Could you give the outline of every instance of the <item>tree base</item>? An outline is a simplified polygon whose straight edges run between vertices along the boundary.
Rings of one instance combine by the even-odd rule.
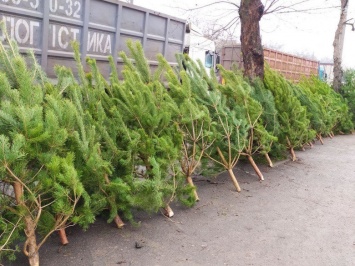
[[[197,202],[199,201],[199,197],[197,193],[197,189],[193,182],[192,178],[193,177],[189,176],[187,178],[188,185],[189,183],[193,188],[194,186],[194,193],[193,191],[195,200]]]
[[[166,205],[165,209],[164,207],[164,211],[163,213],[166,217],[170,218],[174,216],[174,212],[173,211],[169,205]]]
[[[297,159],[296,155],[293,148],[290,148],[290,152],[292,161],[296,161]]]
[[[320,142],[323,146],[324,144],[321,134],[319,134],[318,133],[317,138]]]
[[[114,221],[117,227],[118,228],[120,229],[124,227],[125,224],[124,223],[120,217],[118,216],[120,215],[116,215],[114,219]]]
[[[65,228],[61,228],[63,229],[59,229],[58,232],[60,239],[61,244],[63,245],[67,245],[69,242],[66,235]]]
[[[248,155],[248,159],[254,170],[258,176],[260,180],[260,181],[264,181],[264,179],[263,175],[253,159],[251,155]]]
[[[269,167],[273,168],[274,166],[272,161],[268,154],[269,153],[265,153],[265,157],[268,163]]]
[[[227,170],[232,181],[238,193],[239,191],[240,193],[241,189],[237,180],[234,174],[232,169],[229,169]]]

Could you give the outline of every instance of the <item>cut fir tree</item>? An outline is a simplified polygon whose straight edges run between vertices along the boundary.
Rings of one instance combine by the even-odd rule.
[[[112,90],[116,105],[121,112],[123,121],[128,129],[137,136],[137,140],[134,144],[130,146],[130,158],[132,158],[135,180],[135,185],[134,196],[137,206],[148,211],[156,211],[161,207],[165,208],[167,216],[173,215],[169,203],[177,197],[184,203],[190,205],[195,202],[193,194],[194,189],[191,185],[186,185],[178,164],[181,153],[181,145],[183,137],[178,124],[179,118],[179,108],[159,79],[155,78],[150,74],[150,70],[141,45],[128,42],[127,44],[135,63],[130,60],[125,53],[121,52],[120,55],[124,63],[124,68],[122,72],[124,79],[122,83],[115,83]]]
[[[10,259],[14,258],[13,252],[17,250],[13,246],[18,237],[25,237],[23,252],[28,258],[30,265],[39,265],[39,250],[49,236],[55,231],[64,229],[67,225],[80,220],[77,207],[81,205],[82,210],[86,210],[90,221],[94,220],[89,208],[89,197],[84,188],[74,164],[74,155],[65,148],[70,128],[57,116],[53,106],[48,104],[51,95],[47,93],[45,79],[32,53],[33,66],[29,70],[24,59],[19,53],[18,48],[15,43],[9,41],[7,49],[0,43],[0,96],[2,100],[0,104],[0,144],[2,148],[0,152],[0,184],[6,186],[7,190],[1,190],[1,201],[7,201],[7,205],[1,207],[1,214],[0,223],[5,224],[11,228],[0,241],[0,246],[6,252],[0,254],[10,255]],[[73,121],[71,105],[64,101],[52,99],[57,109],[70,120]]]
[[[294,150],[296,148],[301,148],[306,143],[314,139],[316,134],[315,131],[310,128],[310,121],[307,115],[307,110],[293,94],[292,89],[288,81],[280,74],[272,70],[268,67],[266,67],[264,81],[265,87],[272,92],[275,100],[275,105],[278,112],[278,118],[280,125],[280,133],[278,137],[278,142],[290,151],[293,161],[297,160]]]
[[[261,180],[264,180],[263,176],[253,158],[253,154],[260,152],[266,155],[272,144],[272,143],[278,139],[267,131],[262,120],[263,109],[261,104],[251,96],[253,88],[244,80],[242,76],[230,71],[225,70],[222,66],[218,67],[225,83],[216,85],[219,90],[227,97],[230,108],[238,106],[241,113],[244,117],[244,119],[248,124],[248,140],[242,153],[240,154],[247,157],[254,170]]]
[[[176,103],[178,107],[178,115],[176,121],[183,136],[182,143],[181,159],[180,160],[181,170],[187,181],[194,189],[194,197],[197,202],[199,199],[196,187],[194,184],[192,177],[197,169],[200,165],[204,154],[212,144],[214,140],[213,133],[211,130],[211,121],[208,110],[205,106],[198,104],[193,95],[191,78],[183,69],[178,73],[174,73],[173,69],[161,55],[158,56],[159,64],[159,68],[155,75],[161,74],[158,71],[162,71],[163,75],[169,83],[168,88],[169,93]]]
[[[181,63],[186,69],[187,74],[190,76],[192,92],[198,103],[208,108],[210,116],[212,120],[211,129],[214,135],[214,141],[209,150],[204,155],[214,164],[225,169],[228,173],[237,191],[242,191],[234,174],[233,169],[239,160],[241,154],[245,147],[247,142],[248,124],[243,115],[239,105],[235,105],[233,106],[229,105],[227,97],[218,90],[215,85],[217,84],[215,76],[209,77],[199,61],[199,66],[186,56],[181,55],[179,58]],[[211,168],[210,162],[208,168]]]

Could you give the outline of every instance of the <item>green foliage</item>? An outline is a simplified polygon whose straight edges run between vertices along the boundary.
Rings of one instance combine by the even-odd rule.
[[[129,150],[133,165],[133,170],[134,178],[142,181],[136,183],[135,196],[135,206],[148,208],[145,205],[149,202],[149,207],[153,212],[169,203],[181,190],[185,191],[185,182],[178,168],[177,163],[180,159],[183,136],[178,123],[181,118],[181,114],[178,106],[171,96],[157,77],[151,77],[146,59],[143,56],[143,48],[139,45],[134,45],[128,41],[128,46],[135,63],[134,65],[125,53],[121,52],[120,55],[124,63],[124,68],[122,72],[124,79],[122,83],[116,82],[113,86],[112,92],[115,99],[115,104],[121,113],[122,119],[129,131],[133,132],[137,138],[135,145],[131,145]],[[137,171],[140,167],[144,171]],[[145,200],[149,197],[149,201]]]
[[[278,112],[278,118],[280,125],[280,132],[278,136],[279,143],[288,148],[289,149],[299,147],[312,140],[315,136],[315,131],[310,128],[310,121],[308,117],[306,108],[302,106],[297,97],[293,95],[292,85],[278,73],[267,67],[265,69],[265,74],[264,83],[266,88],[272,92],[275,100],[275,105]]]
[[[273,134],[275,130],[275,117],[276,113],[273,109],[271,112],[274,112],[273,117],[268,114],[263,115],[264,112],[262,104],[251,95],[259,96],[260,99],[267,100],[271,102],[262,102],[268,107],[273,107],[273,101],[272,97],[267,98],[270,94],[266,93],[264,88],[260,86],[257,88],[261,91],[256,93],[254,88],[245,80],[242,75],[234,72],[225,70],[222,66],[219,66],[220,72],[225,82],[225,85],[218,85],[218,89],[229,99],[230,109],[237,105],[243,118],[248,124],[248,142],[245,148],[244,153],[249,156],[251,156],[257,152],[264,154],[269,152],[272,145],[277,139]],[[269,131],[266,129],[265,122],[263,122],[263,116],[270,121]]]
[[[181,170],[187,181],[190,182],[191,189],[195,189],[191,180],[192,176],[199,165],[204,154],[209,148],[213,141],[213,133],[211,130],[211,124],[212,122],[207,107],[198,104],[193,94],[192,79],[183,68],[177,75],[173,70],[166,60],[160,55],[159,57],[158,55],[160,74],[164,74],[169,86],[168,92],[177,105],[177,115],[175,120],[182,135],[183,136],[181,146],[180,164]],[[190,197],[188,196],[181,195],[180,199],[186,204],[189,205]],[[195,200],[199,199],[195,191],[195,193]]]
[[[266,154],[280,149],[300,147],[314,138],[316,133],[325,135],[333,132],[348,132],[354,129],[347,102],[327,85],[315,78],[305,79],[297,85],[291,84],[276,72],[266,69],[264,83],[258,79],[249,84],[240,74],[219,68],[225,84],[220,84],[213,72],[207,74],[202,63],[192,61],[187,55],[177,55],[178,67],[172,68],[162,56],[158,56],[158,68],[155,74],[151,72],[140,44],[127,43],[131,54],[119,53],[124,65],[122,73],[123,80],[119,80],[115,62],[109,57],[111,69],[110,82],[104,79],[94,59],[87,59],[88,72],[83,71],[78,44],[73,44],[78,73],[76,79],[71,70],[62,66],[56,66],[57,81],[55,85],[48,82],[32,54],[27,58],[33,61],[30,69],[14,43],[10,41],[8,49],[0,45],[0,258],[14,259],[19,249],[16,243],[27,239],[28,221],[32,222],[40,239],[36,248],[40,247],[51,233],[70,224],[77,224],[85,229],[94,222],[97,215],[108,213],[108,222],[115,220],[120,213],[128,221],[134,221],[132,209],[141,209],[148,212],[156,212],[176,199],[188,206],[192,206],[197,198],[196,188],[190,180],[200,163],[213,173],[228,169],[233,180],[233,169],[241,155]],[[354,72],[348,72],[342,92],[354,113]]]
[[[303,81],[299,84],[304,88],[308,88],[310,92],[314,94],[314,102],[319,102],[318,104],[326,129],[323,133],[328,134],[331,132],[338,132],[340,131],[346,133],[350,132],[354,127],[352,120],[352,116],[350,112],[347,104],[340,94],[336,93],[328,84],[322,81],[316,77],[313,77]]]
[[[221,171],[217,168],[231,169],[235,166],[239,159],[240,155],[247,145],[248,123],[243,115],[243,111],[240,105],[234,104],[230,104],[230,99],[219,90],[217,80],[211,72],[211,78],[205,71],[200,61],[198,65],[186,56],[180,55],[178,58],[183,66],[186,68],[186,72],[190,77],[192,93],[198,104],[207,107],[212,121],[211,126],[211,130],[214,135],[214,141],[212,146],[205,154],[210,160],[208,169],[212,170],[211,163],[212,161],[217,167],[216,171]]]
[[[294,95],[298,98],[302,105],[307,108],[307,114],[311,124],[310,125],[313,130],[317,133],[317,135],[329,134],[332,128],[327,127],[325,116],[326,116],[326,110],[321,103],[321,99],[317,93],[313,93],[307,85],[301,82],[299,85],[291,85]]]
[[[12,259],[17,248],[13,248],[13,241],[26,235],[23,230],[28,231],[27,237],[33,229],[29,227],[29,220],[37,228],[42,237],[35,248],[38,249],[52,232],[74,221],[78,214],[79,199],[81,208],[88,209],[89,203],[89,197],[84,188],[74,164],[74,156],[67,148],[66,144],[69,136],[69,129],[64,121],[57,118],[56,112],[61,112],[66,117],[70,117],[68,103],[54,97],[46,92],[45,78],[34,60],[30,70],[24,59],[19,53],[16,44],[9,42],[10,49],[6,49],[0,43],[0,67],[2,71],[0,75],[0,146],[0,184],[4,189],[1,195],[1,216],[2,230],[0,234],[4,236],[1,248],[6,251],[0,256],[8,256]]]
[[[340,92],[341,94],[347,102],[349,107],[349,110],[352,114],[352,122],[355,123],[355,70],[353,69],[349,69],[345,71],[344,75],[345,83],[341,88]]]

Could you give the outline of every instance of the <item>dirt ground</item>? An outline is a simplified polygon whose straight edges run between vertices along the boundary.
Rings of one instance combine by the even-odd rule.
[[[138,213],[135,219],[141,223],[139,227],[128,225],[122,230],[117,229],[100,219],[85,232],[75,227],[68,229],[69,245],[63,247],[59,245],[57,236],[52,236],[40,252],[41,265],[49,266],[60,265],[96,265],[240,265],[332,265],[336,266],[355,265],[355,134],[325,139],[325,145],[317,144],[311,149],[297,152],[298,162],[285,161],[277,164],[275,168],[261,167],[266,181],[260,182],[249,165],[240,164],[236,167],[235,172],[242,188],[242,193],[236,193],[227,175],[223,174],[211,183],[202,178],[196,180],[200,201],[191,209],[179,206],[173,206],[175,216],[169,220],[160,214],[149,215]],[[26,260],[21,255],[15,265],[27,265]]]

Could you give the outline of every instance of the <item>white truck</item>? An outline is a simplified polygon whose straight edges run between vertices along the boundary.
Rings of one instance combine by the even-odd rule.
[[[220,60],[219,56],[216,52],[215,42],[205,37],[199,28],[195,25],[189,22],[186,27],[186,33],[184,45],[184,53],[187,53],[192,59],[196,60],[200,60],[202,61],[208,74],[211,68],[212,69],[216,70],[216,64],[218,64]]]

